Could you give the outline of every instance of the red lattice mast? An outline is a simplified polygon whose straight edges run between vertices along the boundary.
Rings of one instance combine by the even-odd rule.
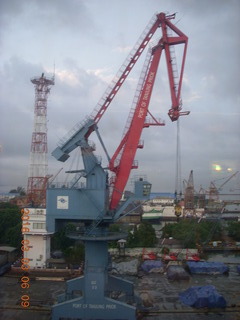
[[[30,157],[30,162],[28,178],[28,184],[27,188],[28,202],[31,206],[38,207],[46,207],[46,192],[47,184],[49,176],[47,174],[48,165],[47,160],[47,151],[48,153],[47,144],[47,99],[50,92],[51,88],[54,84],[54,77],[50,79],[45,77],[43,73],[40,77],[36,77],[31,80],[35,87],[35,98],[34,121],[34,125],[33,129],[31,146]]]

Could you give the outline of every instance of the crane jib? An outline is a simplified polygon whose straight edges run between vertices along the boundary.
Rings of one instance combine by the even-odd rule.
[[[119,149],[120,159],[117,169],[114,170],[115,174],[115,181],[110,204],[110,209],[115,209],[117,206],[122,196],[119,190],[123,191],[129,177],[131,170],[134,166],[134,160],[143,128],[149,105],[158,67],[162,51],[162,47],[159,46],[158,49],[153,51],[153,57],[147,74],[146,79],[143,85],[142,91],[135,109],[130,128],[124,138],[125,143],[123,148]]]

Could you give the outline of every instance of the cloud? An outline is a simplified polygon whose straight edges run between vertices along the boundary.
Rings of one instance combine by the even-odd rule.
[[[27,19],[24,23],[33,23],[33,29],[38,28],[36,29],[42,28],[42,30],[48,30],[51,26],[51,31],[58,32],[59,28],[64,30],[70,28],[72,32],[77,32],[77,28],[85,28],[89,30],[94,23],[90,20],[90,16],[87,7],[83,1],[73,0],[69,1],[67,5],[65,0],[51,0],[53,1],[43,0],[40,1],[36,0],[32,0],[29,4],[29,0],[11,0],[9,1],[2,1],[0,6],[1,10],[1,15],[4,19],[4,23],[9,26],[13,23],[13,19],[23,19],[23,18]]]
[[[234,170],[239,169],[240,152],[239,147],[240,125],[239,106],[240,100],[239,89],[240,85],[239,68],[240,45],[238,31],[240,2],[236,0],[198,1],[193,0],[171,1],[152,0],[112,1],[105,0],[99,1],[31,0],[0,1],[1,41],[0,79],[1,83],[1,148],[1,184],[17,183],[13,187],[26,184],[33,120],[34,98],[34,88],[29,79],[44,72],[51,77],[55,60],[55,86],[52,87],[48,102],[48,123],[49,169],[53,174],[60,165],[50,155],[57,143],[75,124],[91,114],[120,67],[127,53],[136,41],[155,11],[178,12],[174,22],[189,38],[187,56],[182,90],[183,110],[191,110],[191,115],[181,118],[181,148],[183,177],[187,178],[191,169],[194,170],[196,185],[206,185],[212,177],[220,173],[212,172],[212,163],[219,163],[223,168],[230,167]],[[143,131],[142,137],[145,141],[144,150],[138,150],[136,158],[139,162],[139,171],[133,171],[133,175],[137,173],[146,173],[153,184],[154,191],[174,191],[176,151],[176,124],[171,122],[167,115],[171,102],[165,57],[163,53],[150,105],[151,112],[156,116],[166,120],[166,127],[152,127]],[[119,143],[132,102],[144,59],[145,52],[136,65],[99,123],[99,129],[111,157]],[[96,150],[103,158],[107,161],[100,146]],[[91,139],[97,140],[96,135],[92,134]],[[177,59],[180,55],[176,52]]]
[[[126,47],[117,46],[117,47],[113,49],[113,52],[125,53],[126,54],[131,51],[132,47],[133,46],[124,46]]]

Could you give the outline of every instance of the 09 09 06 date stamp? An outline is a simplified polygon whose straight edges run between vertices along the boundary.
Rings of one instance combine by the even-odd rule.
[[[30,298],[28,292],[29,287],[30,289],[30,284],[29,271],[30,267],[29,265],[30,259],[25,257],[24,256],[24,252],[29,251],[30,247],[30,245],[29,247],[30,241],[27,239],[23,239],[21,242],[21,250],[23,254],[23,256],[21,260],[21,268],[24,272],[24,275],[20,278],[22,291],[21,300],[21,307],[26,308],[30,307]],[[29,215],[30,211],[26,208],[21,210],[22,217],[21,218],[23,223],[22,224],[22,234],[23,234],[30,231],[29,228],[30,223],[28,222],[29,218]]]

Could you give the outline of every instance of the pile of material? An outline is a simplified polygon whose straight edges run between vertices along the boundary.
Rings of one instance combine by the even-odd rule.
[[[168,279],[173,281],[176,280],[189,280],[190,278],[190,276],[189,275],[181,265],[169,265],[167,269],[167,277]]]
[[[212,308],[225,308],[226,306],[226,301],[222,295],[221,295],[217,292],[215,287],[211,285],[207,285],[209,286],[199,286],[191,287],[185,291],[179,294],[180,301],[184,304],[190,306],[194,308],[205,308],[203,307]]]
[[[141,270],[145,271],[143,272],[151,273],[155,272],[156,273],[163,273],[164,271],[164,265],[162,261],[154,260],[147,260],[143,262],[141,266]]]
[[[112,262],[112,274],[120,274],[133,275],[137,275],[139,263],[138,259],[131,259],[133,260],[118,262]]]
[[[219,262],[201,262],[189,261],[188,260],[187,265],[189,269],[192,274],[227,274],[229,271],[229,267],[227,266],[223,263]]]

